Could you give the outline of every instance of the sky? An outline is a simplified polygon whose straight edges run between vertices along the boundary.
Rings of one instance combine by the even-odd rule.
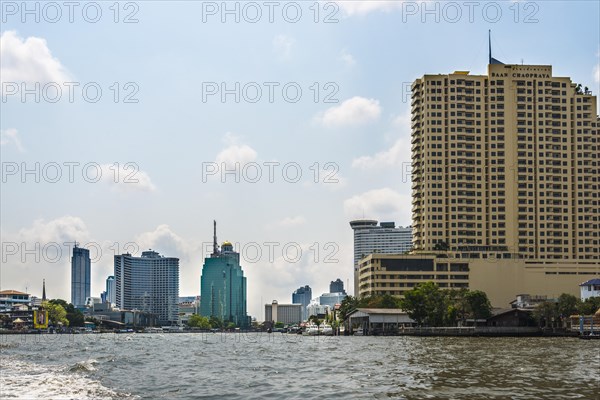
[[[567,76],[598,94],[600,90],[600,3],[592,1],[405,2],[400,1],[294,2],[108,1],[86,2],[0,2],[1,159],[0,226],[2,249],[0,288],[22,290],[40,297],[43,278],[50,298],[70,299],[70,260],[73,241],[90,249],[92,257],[92,296],[99,296],[113,270],[113,255],[153,249],[165,256],[180,258],[180,295],[199,295],[203,259],[211,252],[213,219],[217,221],[219,243],[228,239],[240,253],[248,287],[248,313],[261,320],[265,302],[291,302],[291,293],[300,286],[311,285],[314,297],[328,291],[329,282],[338,279],[352,283],[352,219],[367,218],[410,226],[410,84],[422,75],[467,70],[474,74],[486,74],[488,55],[488,30],[492,30],[493,56],[505,63],[553,65],[554,76]]]

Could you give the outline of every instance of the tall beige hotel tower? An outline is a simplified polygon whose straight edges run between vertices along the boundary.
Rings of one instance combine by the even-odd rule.
[[[487,291],[495,306],[505,306],[518,294],[557,296],[563,292],[579,294],[578,284],[600,274],[600,120],[597,114],[597,97],[567,77],[556,77],[549,65],[506,65],[491,57],[491,48],[487,75],[472,75],[465,71],[436,75],[426,75],[412,83],[412,186],[413,244],[417,254],[438,253],[443,250],[451,261],[469,262],[469,287]]]
[[[491,56],[491,45],[487,75],[472,75],[467,71],[425,76],[414,81],[411,88],[413,251],[409,254],[369,254],[359,260],[355,279],[358,295],[386,294],[401,296],[423,281],[433,281],[443,288],[468,288],[486,291],[494,307],[506,307],[519,293],[557,298],[561,293],[579,294],[579,284],[600,275],[600,122],[597,99],[587,88],[573,82],[567,77],[555,77],[550,65],[505,65]]]

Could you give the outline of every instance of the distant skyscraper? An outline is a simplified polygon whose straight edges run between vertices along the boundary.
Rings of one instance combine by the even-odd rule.
[[[106,302],[113,304],[117,303],[116,302],[115,281],[115,277],[113,276],[109,276],[106,280]]]
[[[410,226],[405,228],[401,227],[396,228],[394,222],[381,222],[379,226],[377,220],[355,220],[350,222],[350,225],[354,231],[354,296],[358,295],[358,261],[362,258],[372,253],[391,254],[401,254],[412,249],[412,229]]]
[[[88,249],[78,247],[77,242],[73,249],[73,253],[71,263],[71,303],[76,307],[81,308],[85,306],[86,299],[90,297],[91,267],[91,261]]]
[[[220,251],[217,244],[216,231],[216,221],[214,227],[214,235],[213,252],[210,257],[205,258],[201,279],[201,302],[200,315],[208,317],[214,316],[226,322],[232,322],[238,326],[245,327],[250,323],[247,315],[246,292],[246,280],[240,265],[239,254],[233,250],[233,245],[229,242],[223,242]]]
[[[115,294],[115,303],[118,308],[130,310],[135,309],[155,314],[159,324],[175,324],[178,320],[179,276],[179,258],[161,257],[157,251],[143,251],[141,257],[134,257],[129,254],[115,255],[114,260]]]
[[[332,293],[341,293],[346,294],[345,290],[344,289],[344,284],[342,280],[338,278],[336,281],[331,281],[330,284],[330,288],[329,292]]]
[[[312,290],[310,286],[306,285],[306,286],[298,288],[297,290],[293,292],[292,297],[292,303],[297,304],[302,304],[302,319],[305,320],[310,316],[307,313],[307,307],[310,303],[312,298]]]
[[[323,306],[327,306],[331,309],[334,309],[335,304],[341,304],[342,301],[346,298],[346,294],[344,293],[337,292],[335,293],[323,293],[318,299],[319,304]]]

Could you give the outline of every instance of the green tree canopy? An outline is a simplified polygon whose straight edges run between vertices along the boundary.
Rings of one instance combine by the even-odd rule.
[[[401,308],[405,310],[412,319],[416,321],[418,325],[439,326],[455,326],[459,320],[464,320],[468,318],[479,319],[486,319],[490,317],[492,308],[489,300],[486,294],[481,291],[471,291],[466,289],[452,290],[441,290],[434,282],[427,282],[421,284],[409,291],[405,293],[404,298],[400,302]]]
[[[593,315],[599,308],[600,310],[600,297],[591,297],[582,302],[579,302],[578,307],[579,314],[584,315]]]
[[[468,290],[463,292],[467,310],[467,312],[471,318],[476,319],[486,319],[491,317],[491,304],[485,292],[477,290],[472,291]]]
[[[211,327],[210,321],[208,317],[202,316],[196,314],[192,314],[188,320],[188,326],[203,329],[210,329]]]
[[[210,316],[209,319],[210,326],[215,329],[219,329],[223,327],[223,321],[219,318],[215,316]]]
[[[559,315],[563,318],[567,318],[571,315],[577,314],[577,308],[579,301],[574,295],[564,293],[559,296],[557,306],[557,310]]]
[[[342,300],[338,314],[341,320],[345,320],[350,312],[357,308],[359,304],[359,300],[356,297],[348,295]]]
[[[550,301],[544,301],[536,306],[533,312],[533,316],[536,321],[540,327],[547,327],[554,326],[555,322],[558,321],[559,317],[557,303]]]
[[[69,321],[66,317],[67,313],[65,309],[61,304],[57,303],[50,302],[42,303],[42,307],[48,311],[48,318],[51,325],[57,325],[61,324],[65,326],[69,326]]]
[[[358,303],[358,307],[371,308],[400,308],[401,304],[399,299],[388,294],[382,295],[375,295],[366,297],[361,299]]]
[[[84,326],[84,316],[82,312],[74,307],[73,303],[68,303],[62,299],[53,299],[48,302],[55,305],[60,305],[66,312],[66,318],[69,322],[69,326],[75,327],[79,327]]]

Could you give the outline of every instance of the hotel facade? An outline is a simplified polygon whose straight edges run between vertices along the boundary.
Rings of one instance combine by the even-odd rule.
[[[114,255],[115,301],[117,307],[122,310],[138,310],[156,315],[159,324],[166,325],[173,325],[178,323],[179,275],[179,258],[163,257],[157,251],[143,251],[141,257],[135,257],[130,254]]]
[[[374,254],[359,261],[359,295],[382,293],[401,295],[403,291],[425,280],[431,280],[443,287],[466,287],[485,291],[494,306],[504,307],[520,293],[558,297],[562,292],[579,295],[579,283],[600,275],[600,139],[597,97],[567,77],[556,77],[549,65],[505,65],[490,57],[487,75],[471,75],[466,71],[457,71],[451,74],[425,75],[412,83],[411,110],[413,252],[411,256],[390,256],[398,262],[393,267],[385,257]],[[455,268],[461,271],[438,271],[439,264]],[[433,263],[412,261],[431,258]]]

